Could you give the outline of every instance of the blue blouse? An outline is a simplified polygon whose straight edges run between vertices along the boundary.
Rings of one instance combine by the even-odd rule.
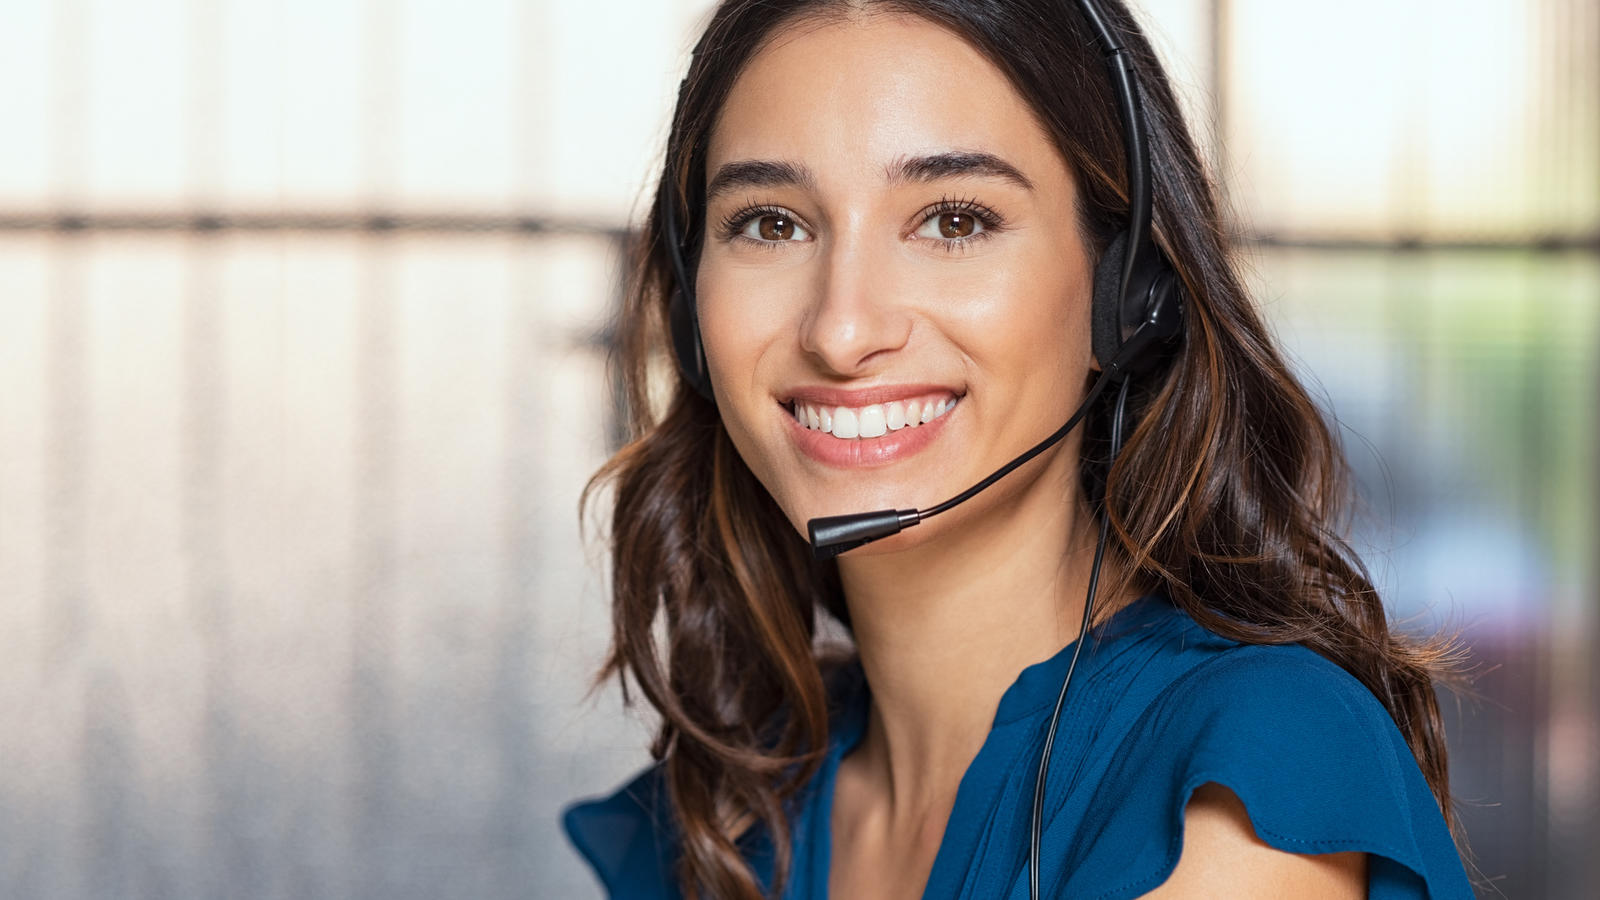
[[[1196,787],[1214,781],[1231,789],[1245,805],[1258,837],[1275,848],[1296,853],[1367,852],[1371,900],[1472,898],[1472,892],[1442,815],[1407,744],[1387,711],[1361,683],[1334,663],[1299,645],[1243,645],[1208,632],[1162,596],[1147,596],[1124,608],[1090,637],[1063,709],[1047,784],[1041,844],[1041,896],[1093,900],[1137,897],[1168,878],[1181,854],[1183,810]],[[1027,900],[1029,823],[1038,755],[1073,647],[1069,645],[1050,659],[1026,667],[1001,698],[990,733],[962,779],[923,896],[929,900],[967,898]],[[674,878],[675,838],[659,762],[605,797],[572,804],[562,812],[565,832],[616,900],[682,900]],[[796,798],[793,865],[784,899],[826,898],[831,849],[831,810],[837,765],[864,734],[871,693],[856,660],[831,685],[830,751],[821,770]],[[757,826],[739,843],[765,887],[771,888],[773,850],[765,829]]]

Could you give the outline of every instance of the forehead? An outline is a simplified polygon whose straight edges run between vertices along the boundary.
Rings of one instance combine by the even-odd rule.
[[[709,137],[708,164],[713,171],[722,161],[750,159],[799,159],[822,173],[880,175],[889,161],[955,148],[992,153],[1010,161],[1036,182],[1066,175],[1065,163],[1031,108],[1003,74],[983,53],[949,30],[918,17],[901,14],[876,14],[849,18],[798,22],[782,27],[739,75]]]

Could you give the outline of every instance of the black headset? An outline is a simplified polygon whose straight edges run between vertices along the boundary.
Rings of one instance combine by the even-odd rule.
[[[1126,229],[1111,241],[1095,268],[1091,314],[1093,351],[1102,371],[1071,418],[1059,430],[961,494],[926,510],[887,510],[814,519],[808,524],[813,551],[819,561],[898,531],[962,503],[1066,436],[1101,393],[1113,382],[1119,385],[1112,418],[1109,465],[1120,452],[1130,378],[1152,374],[1169,362],[1183,332],[1184,300],[1182,285],[1169,260],[1152,239],[1151,169],[1141,97],[1130,54],[1115,30],[1109,25],[1097,0],[1078,0],[1078,5],[1102,47],[1122,119],[1129,186],[1129,220]],[[675,282],[669,305],[669,324],[675,355],[684,378],[702,398],[715,402],[701,341],[693,288],[678,223],[673,175],[669,168],[661,181],[658,215]],[[1030,897],[1039,898],[1039,860],[1043,796],[1054,739],[1068,687],[1088,632],[1109,526],[1109,514],[1102,515],[1081,626],[1047,733],[1035,780],[1030,839]],[[691,198],[690,218],[703,217],[703,201]],[[681,107],[686,79],[680,84],[679,103]]]

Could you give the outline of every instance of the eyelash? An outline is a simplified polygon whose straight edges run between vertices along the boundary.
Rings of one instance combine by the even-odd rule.
[[[933,205],[919,221],[919,227],[930,218],[947,213],[962,213],[974,216],[983,226],[983,231],[967,237],[954,239],[933,239],[947,252],[956,252],[964,250],[974,244],[987,239],[1004,227],[1004,221],[997,213],[981,203],[975,198],[960,200],[945,197]]]
[[[983,231],[967,237],[952,239],[931,239],[946,253],[960,252],[1004,229],[1004,220],[999,214],[975,199],[957,199],[946,196],[922,212],[918,222],[918,229],[931,218],[948,213],[972,214],[983,226]],[[793,214],[779,207],[768,205],[758,205],[744,208],[724,218],[718,228],[724,241],[737,241],[757,245],[762,249],[775,251],[788,241],[765,241],[746,237],[740,233],[749,222],[767,216],[774,216],[798,221]]]
[[[735,212],[724,218],[719,227],[719,231],[724,241],[736,241],[758,245],[761,249],[776,250],[783,242],[762,241],[745,237],[739,233],[750,221],[767,216],[777,217],[794,220],[794,216],[783,208],[767,205],[759,205],[745,208]]]

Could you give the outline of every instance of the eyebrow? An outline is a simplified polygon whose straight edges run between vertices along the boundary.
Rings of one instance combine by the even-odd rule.
[[[816,179],[806,167],[788,162],[764,160],[742,160],[728,163],[719,168],[707,187],[707,204],[723,194],[743,188],[793,186],[815,191]]]
[[[885,167],[885,174],[890,182],[926,182],[952,177],[987,177],[1005,180],[1031,192],[1035,186],[1017,168],[1003,159],[990,153],[973,151],[953,151],[918,157],[903,157]]]
[[[900,157],[884,167],[884,176],[890,184],[913,182],[925,183],[951,177],[985,177],[1003,179],[1031,192],[1034,188],[1033,183],[1014,166],[996,155],[975,151],[952,151],[917,157]],[[707,187],[707,203],[723,194],[743,188],[795,187],[816,191],[816,177],[804,165],[774,160],[743,160],[728,163],[719,168]]]

